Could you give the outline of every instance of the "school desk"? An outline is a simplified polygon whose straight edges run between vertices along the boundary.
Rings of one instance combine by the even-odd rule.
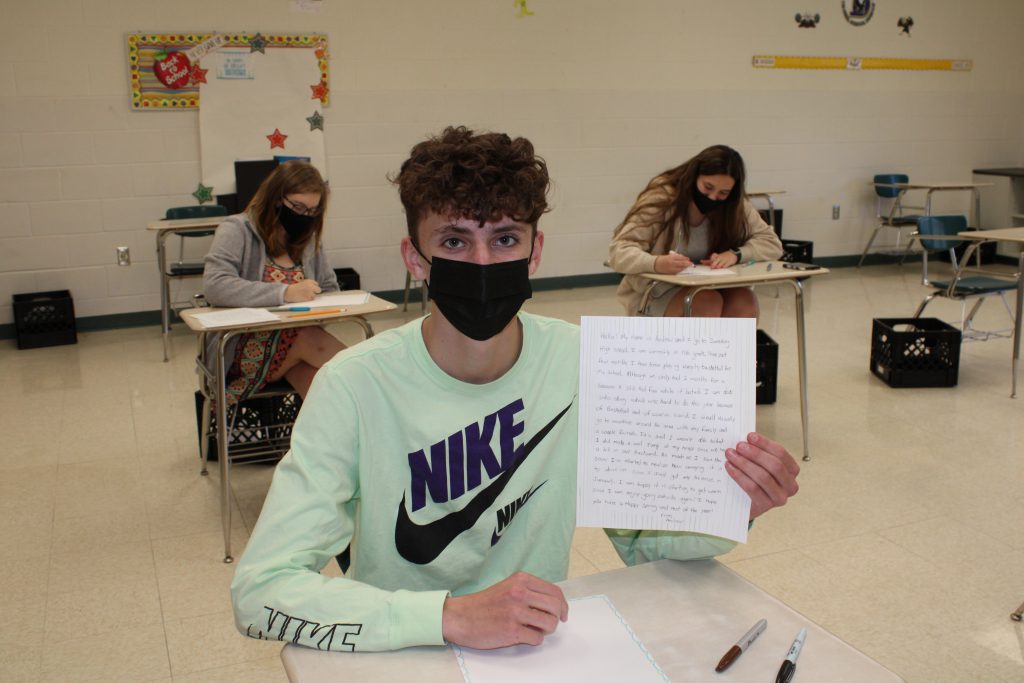
[[[226,216],[214,216],[198,218],[154,221],[148,224],[147,229],[156,233],[157,261],[160,278],[161,312],[161,323],[163,347],[163,360],[168,362],[169,354],[169,340],[171,309],[169,286],[169,280],[176,276],[168,272],[167,268],[166,247],[166,239],[172,235],[205,234],[220,225],[224,220]]]
[[[189,329],[201,335],[200,346],[205,342],[202,337],[209,333],[220,333],[214,375],[208,379],[214,388],[217,431],[216,438],[220,476],[221,513],[225,545],[225,562],[233,562],[230,543],[231,517],[229,478],[230,474],[228,451],[228,430],[226,398],[226,376],[232,360],[225,358],[225,348],[230,341],[246,333],[303,327],[341,321],[349,322],[359,325],[367,338],[373,335],[373,330],[366,316],[395,309],[396,305],[369,294],[366,303],[347,306],[343,308],[332,307],[335,312],[318,311],[314,309],[308,312],[282,311],[276,312],[279,322],[241,325],[207,329],[195,315],[225,310],[214,308],[195,308],[182,311],[181,316]],[[293,304],[297,307],[315,306],[315,300],[306,304]],[[198,372],[207,373],[205,366],[198,362]],[[359,293],[354,290],[343,294]]]
[[[807,628],[807,637],[797,663],[794,681],[828,681],[832,683],[895,683],[902,678],[715,560],[689,561],[661,561],[570,579],[560,584],[568,598],[605,594],[671,682],[678,683],[693,681],[729,683],[761,683],[773,681],[798,630]],[[416,647],[392,652],[370,653],[324,652],[288,643],[280,654],[291,683],[333,683],[337,681],[415,681],[419,683],[462,683],[463,678],[453,652],[447,647]],[[767,620],[767,628],[726,671],[716,675],[715,668],[720,659],[749,628],[762,618]]]
[[[774,198],[776,195],[785,194],[785,190],[758,190],[745,193],[748,199],[765,199],[768,205],[768,225],[775,229],[775,207]],[[779,229],[776,234],[782,231]]]
[[[655,273],[644,273],[642,277],[653,280],[691,288],[684,301],[684,316],[690,316],[693,297],[702,290],[736,287],[789,284],[793,288],[795,299],[799,386],[800,384],[801,417],[803,440],[803,460],[810,460],[805,334],[803,287],[802,280],[830,272],[822,267],[812,270],[794,270],[784,267],[784,262],[770,262],[757,262],[749,265],[738,264],[729,268],[735,274],[725,275],[667,275]],[[646,306],[646,300],[652,288],[648,287],[639,308],[643,310]]]

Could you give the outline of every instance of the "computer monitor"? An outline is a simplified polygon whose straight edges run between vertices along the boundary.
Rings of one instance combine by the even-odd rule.
[[[273,159],[265,160],[239,161],[234,162],[235,172],[237,203],[238,211],[244,211],[262,182],[278,165],[278,161]]]

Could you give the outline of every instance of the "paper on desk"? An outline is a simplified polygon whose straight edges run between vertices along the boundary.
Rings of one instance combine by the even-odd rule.
[[[663,682],[669,680],[606,596],[596,595],[569,601],[569,621],[559,624],[555,632],[546,637],[540,646],[517,646],[493,650],[476,650],[455,645],[451,646],[467,683],[548,683],[593,683],[597,681],[626,681],[630,683]]]
[[[577,505],[577,526],[700,532],[745,542],[751,500],[724,470],[724,449],[734,446],[755,428],[756,327],[754,318],[693,318],[583,317],[581,323],[580,391]]]
[[[357,290],[349,292],[340,292],[324,294],[319,295],[311,301],[295,305],[307,305],[319,307],[325,307],[334,306],[343,307],[364,304],[368,302],[369,296],[367,292]]]
[[[231,308],[212,312],[192,314],[192,319],[196,321],[205,329],[212,329],[255,324],[279,322],[281,318],[263,308]]]
[[[738,275],[735,271],[728,268],[713,269],[709,266],[700,264],[694,264],[678,272],[676,275],[700,275],[717,276]]]

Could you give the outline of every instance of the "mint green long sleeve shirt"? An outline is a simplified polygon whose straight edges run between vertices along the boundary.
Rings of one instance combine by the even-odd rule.
[[[341,353],[319,371],[294,427],[291,452],[280,462],[255,530],[237,567],[231,591],[237,626],[246,635],[335,651],[374,651],[443,644],[441,617],[446,596],[478,592],[521,570],[552,582],[566,578],[575,517],[579,351],[577,326],[520,312],[524,345],[515,365],[501,378],[485,385],[464,384],[441,371],[426,352],[419,320],[386,332]],[[614,546],[628,564],[666,557],[685,559],[714,556],[732,548],[732,541],[698,534],[609,530]],[[351,543],[354,561],[345,578],[327,578],[318,572]]]

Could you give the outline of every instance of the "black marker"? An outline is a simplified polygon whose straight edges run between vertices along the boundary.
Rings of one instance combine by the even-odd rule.
[[[785,660],[782,664],[776,678],[776,683],[789,683],[795,673],[796,663],[806,637],[806,628],[801,628],[792,645],[787,655]]]

